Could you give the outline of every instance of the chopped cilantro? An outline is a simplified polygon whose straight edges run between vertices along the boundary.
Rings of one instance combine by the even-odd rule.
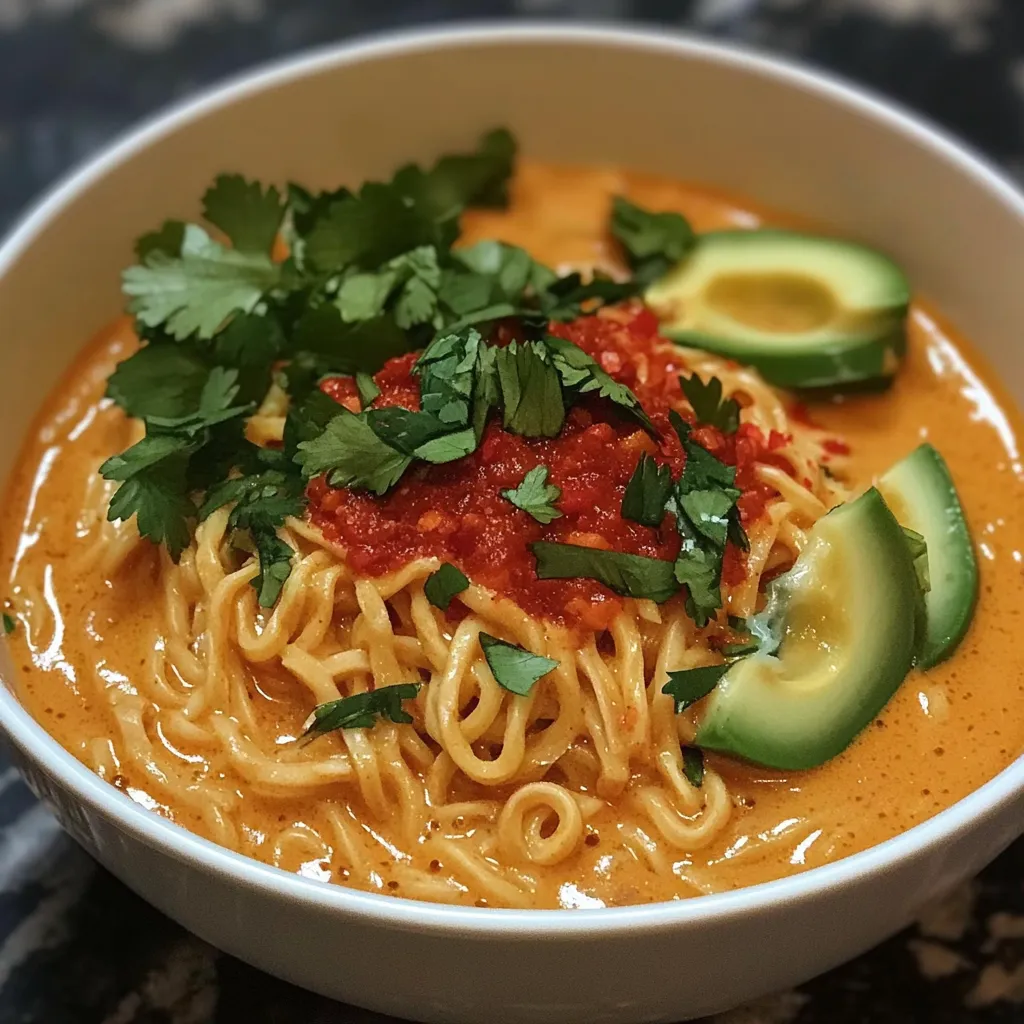
[[[257,591],[259,603],[262,607],[272,607],[276,602],[291,571],[291,565],[295,552],[289,545],[278,537],[274,531],[260,528],[252,530],[252,536],[258,554],[260,570],[259,574],[252,582]]]
[[[485,632],[480,631],[479,641],[489,667],[496,681],[503,688],[521,696],[527,696],[537,681],[558,666],[558,661],[531,652],[518,645],[501,640]]]
[[[702,788],[705,773],[704,754],[700,748],[691,746],[682,746],[683,772],[687,780],[696,788]]]
[[[695,241],[695,235],[688,221],[680,213],[647,211],[621,196],[616,196],[613,201],[611,224],[612,235],[621,243],[638,284],[644,287],[660,277],[688,254]]]
[[[653,558],[555,542],[537,541],[530,546],[536,560],[537,577],[541,579],[570,578],[591,578],[601,582],[620,595],[637,598],[647,598],[662,604],[679,590],[672,562]]]
[[[150,250],[142,263],[126,270],[123,275],[123,291],[131,300],[129,309],[146,327],[163,327],[175,338],[182,340],[194,334],[201,338],[210,339],[233,313],[252,312],[265,294],[280,282],[280,269],[264,254],[243,252],[226,248],[215,241],[199,226],[187,225],[179,257],[171,257],[158,248]]]
[[[424,586],[424,592],[430,603],[443,611],[448,611],[451,600],[469,587],[469,580],[463,572],[451,563],[445,562],[426,579]]]
[[[368,413],[354,414],[344,408],[331,420],[319,436],[299,443],[296,458],[306,479],[328,473],[328,483],[333,486],[365,488],[379,495],[383,494],[397,482],[411,463],[411,457],[393,449],[375,433],[368,420]]]
[[[146,345],[127,359],[119,363],[107,382],[106,394],[130,416],[141,418],[152,416],[171,418],[189,415],[198,409],[200,398],[210,370],[209,364],[192,345]]]
[[[666,465],[659,466],[648,454],[643,453],[624,493],[621,509],[622,516],[650,527],[660,526],[666,511],[666,505],[673,486],[671,468]]]
[[[495,361],[504,409],[504,428],[526,437],[556,437],[564,422],[565,410],[559,378],[545,347],[537,342],[513,342],[505,348],[495,350]]]
[[[527,513],[538,522],[546,525],[563,514],[553,504],[561,497],[561,489],[547,482],[549,471],[546,466],[540,465],[529,471],[515,488],[502,490],[501,494],[514,505]]]
[[[736,433],[739,423],[739,404],[734,398],[724,399],[722,383],[719,378],[712,376],[705,384],[696,373],[689,377],[680,376],[679,380],[684,394],[694,411],[698,423],[706,424],[716,427],[726,434]]]
[[[239,174],[219,176],[203,198],[203,212],[206,219],[224,232],[231,242],[234,249],[241,252],[270,255],[285,212],[285,205],[278,190],[273,185],[264,190],[258,182],[248,182]]]
[[[158,230],[143,235],[136,241],[135,252],[140,262],[144,262],[149,255],[154,252],[160,252],[169,257],[176,257],[180,255],[186,226],[182,221],[167,220]]]
[[[355,376],[357,388],[363,410],[367,410],[381,394],[380,388],[376,384],[372,376],[362,371],[358,371]]]
[[[675,703],[675,712],[679,714],[708,695],[715,687],[731,666],[727,664],[722,664],[668,672],[669,679],[662,688],[662,692],[671,696]]]
[[[651,433],[656,433],[653,425],[634,394],[628,387],[617,382],[601,368],[597,362],[580,348],[567,340],[548,335],[543,341],[551,352],[552,362],[560,377],[564,387],[579,395],[597,392],[600,397],[606,398],[628,411]]]
[[[383,687],[355,694],[319,705],[313,710],[313,720],[306,731],[306,735],[318,735],[339,729],[356,728],[371,728],[380,719],[388,719],[394,723],[409,724],[414,718],[403,709],[403,701],[415,698],[420,684],[403,683]]]
[[[4,612],[2,616],[3,628],[6,635],[10,635],[16,630],[17,623],[14,617],[9,612]]]

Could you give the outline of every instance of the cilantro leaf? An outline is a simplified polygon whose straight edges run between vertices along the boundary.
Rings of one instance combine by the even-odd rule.
[[[394,270],[385,270],[380,272],[361,272],[349,275],[342,282],[337,295],[336,304],[341,314],[342,320],[348,323],[371,319],[382,314],[388,299],[395,286],[397,275]]]
[[[672,212],[649,212],[619,195],[613,199],[611,223],[611,233],[622,245],[636,281],[644,287],[660,277],[688,254],[695,242],[695,235],[688,221],[681,214]]]
[[[214,184],[203,196],[203,212],[205,219],[222,230],[230,240],[234,249],[246,253],[269,255],[281,225],[286,206],[274,185],[264,190],[258,182],[248,182],[239,174],[217,176]]]
[[[109,459],[101,465],[100,472],[106,479],[121,482],[110,500],[107,519],[112,522],[130,519],[134,514],[140,535],[158,544],[164,544],[173,558],[177,559],[188,544],[191,533],[189,523],[196,513],[195,507],[187,493],[186,478],[188,458],[193,446],[185,437],[158,434],[147,436],[124,452]]]
[[[162,327],[174,338],[182,340],[194,334],[209,339],[234,312],[252,312],[265,293],[275,286],[280,278],[280,269],[265,255],[227,249],[214,241],[199,227],[189,224],[185,229],[180,257],[172,257],[157,248],[148,252],[143,263],[127,269],[123,275],[123,291],[131,299],[129,310],[147,327]]]
[[[371,270],[411,249],[440,241],[437,224],[433,217],[423,215],[395,183],[366,182],[358,192],[332,204],[327,213],[317,221],[306,241],[306,257],[315,269],[330,273],[351,265]]]
[[[653,558],[555,542],[539,541],[530,545],[536,560],[536,571],[539,579],[571,578],[589,578],[597,580],[622,596],[646,598],[662,603],[674,595],[679,589],[672,562]]]
[[[432,246],[420,246],[390,260],[378,271],[353,273],[343,280],[338,292],[336,303],[345,322],[356,322],[380,316],[394,294],[394,321],[404,329],[432,321],[437,309],[441,275],[436,248]]]
[[[209,370],[198,400],[198,408],[191,414],[174,417],[159,417],[151,415],[147,418],[147,425],[160,431],[177,431],[193,437],[215,425],[239,417],[252,410],[251,405],[232,405],[239,391],[237,369],[216,366]]]
[[[716,489],[712,490],[691,490],[679,495],[679,505],[697,531],[717,546],[723,548],[726,542],[729,524],[729,514],[741,492],[735,489]]]
[[[168,220],[158,230],[143,235],[136,241],[134,249],[140,262],[145,262],[148,256],[154,252],[159,252],[169,257],[176,257],[180,255],[186,226],[182,221]]]
[[[716,427],[726,434],[736,433],[739,423],[740,406],[736,399],[723,399],[723,387],[719,378],[712,376],[705,384],[696,373],[689,377],[680,376],[679,380],[684,394],[694,411],[698,423],[707,424]]]
[[[601,368],[595,360],[573,343],[564,339],[549,335],[544,338],[544,344],[551,353],[552,362],[565,388],[578,394],[596,393],[601,397],[606,398],[628,411],[650,432],[656,434],[655,428],[633,392],[627,386],[617,382]]]
[[[109,458],[100,466],[100,473],[106,479],[113,481],[126,481],[172,457],[189,454],[193,448],[192,443],[186,438],[169,434],[148,434],[125,451]]]
[[[727,664],[722,664],[668,672],[669,679],[662,688],[662,692],[671,696],[675,703],[675,711],[678,715],[708,695],[715,687],[731,666]]]
[[[475,451],[478,443],[477,435],[471,427],[445,434],[428,441],[417,447],[414,453],[416,458],[435,464],[441,464],[455,461]]]
[[[398,327],[392,316],[388,314],[354,323],[345,323],[338,308],[333,303],[310,306],[299,318],[295,326],[292,342],[294,354],[285,375],[291,380],[297,358],[304,357],[319,370],[318,376],[331,372],[349,374],[361,371],[375,374],[390,358],[408,352],[412,346],[409,335]],[[289,391],[294,397],[296,390],[289,384]]]
[[[494,355],[504,410],[503,424],[506,429],[526,437],[556,437],[564,423],[565,411],[558,374],[544,345],[534,342],[513,342],[504,349],[496,349]]]
[[[15,631],[17,624],[15,618],[7,612],[4,612],[2,616],[2,621],[4,633],[9,636]]]
[[[251,314],[237,314],[215,337],[211,349],[212,356],[219,363],[239,367],[265,366],[275,361],[282,353],[287,343],[278,321],[272,316]]]
[[[396,324],[404,329],[433,321],[438,305],[438,293],[441,277],[436,248],[432,246],[421,246],[390,261],[389,266],[396,275],[401,287],[395,303],[394,313]]]
[[[463,572],[451,563],[445,562],[426,579],[424,586],[424,593],[430,603],[443,611],[447,611],[453,598],[468,588],[469,580]]]
[[[495,680],[502,688],[521,696],[528,696],[536,682],[559,665],[557,660],[535,654],[518,645],[501,640],[481,630],[479,637],[479,641],[488,665]]]
[[[614,303],[633,296],[638,291],[635,281],[619,282],[596,272],[589,281],[584,282],[580,273],[573,273],[553,280],[542,290],[538,291],[537,302],[540,310],[547,320],[567,321],[574,320],[582,314],[585,305],[589,310],[596,304]]]
[[[705,773],[704,756],[703,752],[700,748],[691,746],[682,746],[683,774],[691,784],[698,789],[702,787]]]
[[[314,709],[313,720],[305,734],[318,735],[339,729],[354,728],[370,728],[381,718],[397,723],[408,724],[414,720],[402,707],[402,701],[414,699],[419,689],[419,684],[402,683],[363,692],[319,705]]]
[[[378,409],[372,409],[364,414],[367,422],[377,437],[393,449],[410,457],[415,457],[418,448],[450,431],[451,427],[430,413],[411,410],[396,406],[389,406]]]
[[[513,170],[517,147],[514,137],[507,129],[497,128],[484,135],[475,153],[442,156],[428,175],[435,205],[451,204],[501,207],[507,203],[507,185]]]
[[[287,186],[288,212],[291,223],[290,228],[293,234],[299,236],[307,235],[319,219],[324,216],[333,204],[350,196],[351,192],[348,188],[342,187],[338,189],[312,193],[302,186],[290,181]]]
[[[701,446],[690,440],[691,428],[675,410],[669,410],[669,418],[681,441],[686,455],[686,463],[679,485],[684,491],[688,490],[711,489],[717,487],[733,488],[735,481],[736,468],[722,462]]]
[[[364,410],[368,409],[381,393],[380,389],[376,384],[372,376],[366,372],[358,371],[355,376],[356,384],[362,408]]]
[[[659,466],[652,457],[644,452],[639,460],[636,468],[628,483],[623,496],[621,511],[623,517],[651,527],[658,527],[664,518],[667,502],[673,486],[671,467],[664,465]]]
[[[529,471],[516,488],[502,490],[501,494],[514,505],[542,524],[547,524],[563,515],[553,504],[561,497],[561,489],[547,482],[549,471],[546,466],[540,465]]]
[[[704,627],[722,605],[720,585],[722,565],[722,555],[720,551],[712,550],[695,545],[692,540],[686,539],[674,565],[674,576],[678,583],[687,587],[688,593],[686,604],[687,612],[698,626]]]
[[[343,407],[319,388],[313,388],[301,401],[293,402],[289,409],[284,428],[284,454],[289,462],[294,462],[300,442],[313,440],[321,434],[329,422],[342,411]]]
[[[251,582],[258,594],[258,600],[261,607],[272,607],[277,601],[281,591],[291,572],[293,559],[295,552],[289,545],[278,537],[273,529],[256,528],[251,531],[258,555],[260,568],[259,575]]]
[[[478,371],[478,354],[481,350],[481,336],[477,331],[470,329],[462,332],[438,335],[427,347],[418,359],[413,369],[420,379],[422,409],[448,424],[460,426],[468,424]]]
[[[138,418],[156,417],[171,418],[186,416],[197,410],[210,367],[194,347],[184,345],[150,344],[141,348],[127,359],[119,363],[107,381],[106,396],[110,398],[130,416]]]
[[[209,489],[198,513],[199,521],[204,520],[217,509],[226,504],[235,503],[228,523],[232,528],[251,529],[273,529],[283,524],[288,517],[301,515],[305,505],[302,480],[298,475],[292,476],[274,468],[254,474],[228,479]]]
[[[326,472],[330,486],[363,488],[381,496],[396,483],[411,463],[411,457],[393,449],[376,434],[367,419],[368,413],[354,414],[342,407],[340,413],[331,420],[317,437],[298,443],[295,459],[300,465],[304,476],[309,479]]]

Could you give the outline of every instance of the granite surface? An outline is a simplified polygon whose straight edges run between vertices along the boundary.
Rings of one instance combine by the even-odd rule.
[[[0,0],[0,223],[6,223],[53,179],[142,115],[243,67],[312,45],[390,27],[482,17],[598,18],[676,26],[804,57],[865,82],[927,113],[1018,173],[1024,175],[1024,2],[1020,0],[514,0],[111,0]],[[253,1024],[336,1024],[385,1020],[295,990],[217,952],[184,932],[95,865],[59,828],[0,759],[0,1024],[200,1024],[241,1021]],[[720,1024],[898,1024],[999,1024],[1024,1020],[1024,842],[1019,842],[973,882],[923,917],[919,924],[857,960],[802,987],[719,1018]]]

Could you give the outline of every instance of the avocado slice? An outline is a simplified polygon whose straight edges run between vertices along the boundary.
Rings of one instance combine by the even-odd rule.
[[[925,629],[919,640],[917,662],[925,670],[949,657],[963,638],[971,621],[978,594],[978,566],[968,526],[949,470],[943,458],[932,445],[925,442],[884,474],[877,485],[886,502],[900,523],[923,536],[927,546],[929,588],[925,596]]]
[[[782,387],[805,388],[833,387],[894,376],[906,347],[905,323],[910,297],[909,283],[900,268],[883,254],[865,246],[836,239],[781,230],[723,230],[702,235],[686,258],[646,290],[645,301],[661,320],[662,333],[681,344],[711,351],[757,368],[767,381]]]
[[[747,624],[761,643],[759,651],[732,664],[709,697],[694,740],[697,746],[787,771],[816,767],[842,752],[893,696],[911,667],[915,649],[915,617],[920,594],[910,553],[902,529],[875,488],[818,520],[793,568],[770,584],[767,606]]]

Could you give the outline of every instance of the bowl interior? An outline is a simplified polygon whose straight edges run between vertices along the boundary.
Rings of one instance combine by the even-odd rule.
[[[906,266],[917,289],[932,298],[996,366],[1000,378],[1018,401],[1024,397],[1024,354],[1017,342],[1017,325],[1024,320],[1024,291],[1017,281],[1017,258],[1024,249],[1024,203],[1003,180],[951,143],[873,100],[824,79],[735,52],[643,34],[520,29],[395,38],[282,66],[176,111],[126,140],[55,191],[15,233],[0,254],[0,319],[6,330],[2,420],[8,438],[19,438],[73,353],[120,310],[119,277],[136,237],[169,217],[197,216],[201,193],[218,172],[234,169],[266,181],[335,186],[389,173],[397,164],[466,145],[489,126],[509,125],[529,155],[564,162],[614,164],[714,185],[790,211],[887,250]],[[0,450],[0,471],[7,473],[17,452],[13,443]]]

